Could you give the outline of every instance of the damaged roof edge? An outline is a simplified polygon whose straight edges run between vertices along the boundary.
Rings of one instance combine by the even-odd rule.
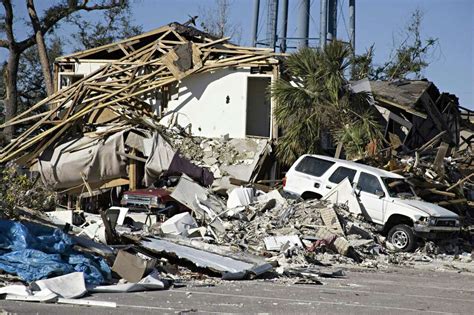
[[[172,30],[178,34],[186,37],[207,39],[211,41],[219,40],[219,38],[189,25],[184,25],[177,22],[173,22],[163,26],[141,34],[112,43],[106,45],[100,46],[77,52],[56,58],[54,62],[60,62],[69,61],[69,59],[97,59],[90,57],[105,51],[122,49],[121,45],[129,44],[133,45],[137,41],[141,41],[149,37],[157,36],[153,40],[158,39],[158,35],[163,34]],[[239,46],[230,42],[228,39],[224,39],[223,44],[228,44],[239,48]],[[264,50],[273,51],[270,49],[264,49],[252,47],[247,47],[256,50]]]

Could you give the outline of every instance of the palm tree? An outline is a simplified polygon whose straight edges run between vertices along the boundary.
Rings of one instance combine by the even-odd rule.
[[[271,88],[272,97],[276,100],[275,115],[277,124],[282,128],[283,134],[278,140],[276,155],[283,164],[290,165],[301,155],[307,153],[321,153],[321,138],[324,133],[329,133],[333,141],[341,143],[347,156],[352,157],[363,154],[366,145],[372,140],[381,138],[380,127],[374,117],[368,101],[368,95],[364,93],[353,93],[345,76],[351,60],[351,49],[345,44],[338,41],[333,41],[322,50],[307,48],[303,48],[288,57],[285,63],[285,69],[281,78],[275,81]]]

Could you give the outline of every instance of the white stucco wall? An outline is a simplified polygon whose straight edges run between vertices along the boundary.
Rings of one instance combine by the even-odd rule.
[[[180,126],[185,127],[191,123],[193,135],[208,137],[218,137],[227,134],[232,138],[245,138],[246,133],[247,76],[260,76],[251,74],[248,69],[220,69],[214,72],[193,75],[182,80],[179,86],[179,94],[177,99],[169,101],[168,105],[168,109],[161,122],[164,125],[168,126],[172,117],[177,117],[177,121]],[[227,97],[229,97],[229,102],[227,103]]]
[[[191,131],[193,135],[207,137],[219,137],[227,134],[232,138],[246,138],[246,130],[247,88],[248,77],[269,77],[269,75],[250,74],[250,69],[219,69],[212,72],[191,75],[180,82],[178,96],[174,95],[168,103],[168,108],[161,121],[162,125],[169,126],[172,116],[182,128],[191,124]],[[80,62],[75,64],[75,74],[81,74],[86,75],[106,64],[102,62]],[[147,100],[156,110],[160,104],[160,100]]]

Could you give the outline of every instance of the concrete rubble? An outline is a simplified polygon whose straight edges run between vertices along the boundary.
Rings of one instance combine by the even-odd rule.
[[[252,279],[276,279],[288,283],[324,285],[325,279],[346,277],[344,270],[355,268],[386,270],[395,267],[472,271],[473,220],[472,205],[473,199],[472,154],[469,148],[454,152],[446,149],[441,136],[412,151],[399,151],[367,158],[360,162],[405,175],[423,199],[447,207],[460,215],[462,220],[461,233],[443,241],[421,241],[415,252],[398,252],[376,225],[366,219],[360,202],[349,180],[344,179],[319,200],[305,200],[285,193],[278,185],[264,186],[256,180],[262,172],[261,165],[271,150],[270,141],[263,139],[209,139],[189,136],[176,128],[153,134],[131,128],[118,145],[133,148],[143,156],[143,176],[150,178],[148,190],[163,189],[169,192],[159,209],[145,207],[140,210],[116,202],[106,209],[58,209],[49,212],[35,211],[24,206],[14,209],[23,220],[56,229],[53,235],[65,235],[66,243],[84,254],[102,259],[105,268],[113,272],[94,283],[85,283],[86,273],[80,273],[80,269],[52,268],[55,272],[24,276],[23,271],[2,254],[0,258],[4,273],[0,297],[9,300],[116,307],[112,302],[87,300],[90,293],[133,292],[151,290],[165,290],[172,287],[191,286],[201,283],[215,285],[222,281]],[[87,187],[86,199],[103,194],[113,199],[115,193],[124,193],[113,189],[97,190],[97,183]],[[83,174],[72,181],[88,183],[95,175]],[[56,186],[64,188],[65,180],[59,180]],[[118,159],[117,169],[127,166]],[[35,247],[43,255],[45,248]]]

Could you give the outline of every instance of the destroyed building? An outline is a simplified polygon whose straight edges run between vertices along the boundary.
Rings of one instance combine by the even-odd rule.
[[[87,193],[94,196],[93,191],[126,185],[133,189],[141,185],[148,186],[170,167],[184,168],[175,157],[182,156],[212,170],[214,178],[231,177],[247,182],[258,175],[271,149],[270,140],[276,136],[276,126],[271,115],[273,103],[267,95],[267,88],[278,73],[278,55],[267,49],[240,47],[229,42],[227,37],[218,39],[189,26],[172,23],[155,30],[118,42],[58,58],[54,67],[56,93],[15,117],[1,127],[27,124],[31,127],[0,150],[0,162],[15,160],[19,164],[40,172],[43,182],[54,189],[71,194]],[[223,141],[189,141],[181,136],[183,132],[194,136],[221,137]]]
[[[148,88],[140,99],[150,105],[157,116],[161,118],[160,123],[166,126],[177,124],[184,128],[188,128],[194,136],[215,137],[226,135],[232,138],[243,138],[253,136],[272,138],[276,136],[276,127],[272,115],[273,102],[266,94],[271,83],[278,75],[278,61],[268,49],[241,47],[231,44],[227,38],[217,39],[196,29],[176,23],[172,23],[152,31],[111,44],[75,53],[58,58],[55,63],[55,76],[57,89],[62,90],[110,63],[124,71],[123,66],[137,50],[147,50],[146,54],[141,54],[140,62],[144,62],[143,55],[151,61],[163,55],[161,62],[167,73],[161,73],[162,84]],[[116,86],[125,84],[126,80],[115,81]],[[176,80],[169,81],[171,74]],[[97,84],[96,88],[105,88]]]
[[[404,80],[396,82],[382,81],[370,81],[370,88],[379,110],[386,122],[384,134],[388,142],[394,142],[394,137],[398,137],[399,143],[409,149],[414,149],[420,147],[444,131],[441,139],[452,147],[458,147],[462,144],[471,146],[459,136],[462,130],[474,130],[474,126],[467,116],[472,115],[472,111],[460,106],[458,99],[455,95],[445,92],[441,93],[434,83],[426,80]]]
[[[126,205],[104,209],[98,214],[80,210],[51,211],[46,214],[18,207],[16,211],[28,224],[2,220],[4,250],[1,269],[25,282],[38,284],[41,289],[28,292],[26,287],[5,287],[2,292],[7,298],[62,303],[90,292],[127,292],[165,289],[186,279],[217,277],[226,280],[285,277],[308,284],[324,284],[318,279],[345,277],[344,272],[329,269],[331,264],[374,268],[437,261],[441,263],[472,262],[471,212],[459,211],[464,224],[462,232],[470,237],[447,239],[447,246],[421,241],[416,253],[400,253],[370,220],[364,218],[360,200],[347,178],[319,200],[306,200],[254,182],[270,168],[266,157],[272,152],[271,141],[278,136],[272,113],[274,103],[266,95],[269,84],[279,75],[280,56],[269,50],[236,46],[224,38],[218,39],[188,26],[173,23],[156,30],[112,44],[58,58],[55,64],[56,93],[3,125],[18,126],[28,122],[29,128],[0,150],[0,163],[14,161],[38,172],[46,186],[66,194],[93,197],[102,193],[112,200],[111,188],[129,186],[129,194],[141,186],[152,188],[162,174],[179,174],[179,180],[168,196],[186,209],[171,216],[161,210],[137,213]],[[373,93],[375,105],[385,120],[385,135],[392,148],[401,147],[410,155],[405,156],[390,152],[389,162],[378,166],[404,175],[417,185],[424,198],[444,206],[473,206],[472,169],[460,169],[472,157],[452,149],[463,144],[458,135],[471,127],[471,112],[460,107],[455,97],[438,91],[429,81],[367,82],[364,89]],[[45,296],[43,291],[67,282],[83,285]],[[33,259],[19,260],[32,252],[43,256],[38,265]],[[50,269],[42,266],[51,260]],[[74,256],[76,263],[65,261]]]

